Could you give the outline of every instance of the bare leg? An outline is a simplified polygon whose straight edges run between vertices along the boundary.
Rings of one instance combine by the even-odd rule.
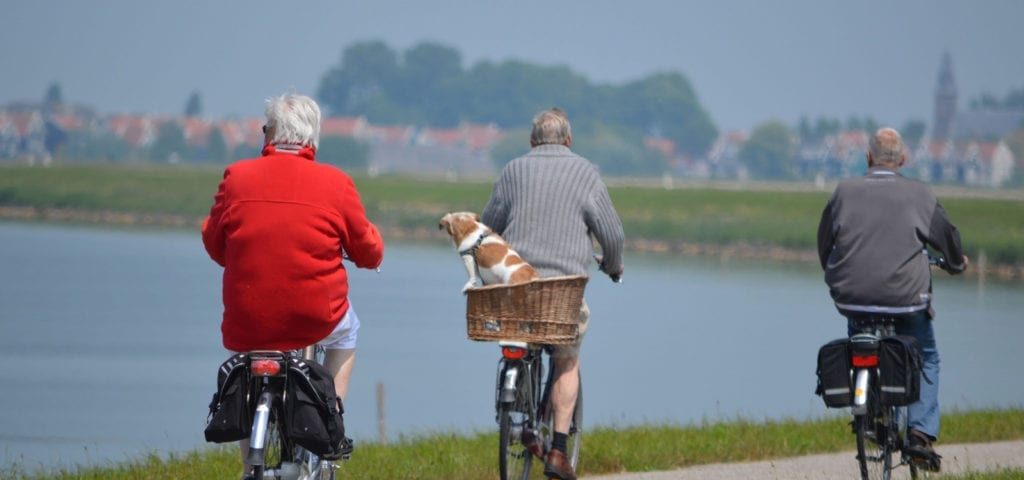
[[[555,381],[552,387],[552,401],[554,417],[554,428],[556,432],[568,434],[577,399],[579,384],[579,356],[555,358]]]
[[[324,365],[334,377],[336,392],[339,398],[344,402],[354,365],[355,351],[357,350],[353,349],[327,349],[325,355]]]

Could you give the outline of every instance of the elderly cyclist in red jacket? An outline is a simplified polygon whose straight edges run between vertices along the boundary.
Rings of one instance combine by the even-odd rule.
[[[289,94],[267,100],[262,156],[228,165],[201,233],[204,245],[211,258],[223,267],[223,346],[232,351],[299,349],[319,342],[326,347],[325,366],[334,374],[338,396],[344,400],[352,370],[359,321],[349,302],[347,273],[342,261],[345,255],[359,268],[376,268],[382,263],[384,246],[380,232],[367,218],[352,178],[336,167],[316,162],[321,117],[318,105],[307,96]]]

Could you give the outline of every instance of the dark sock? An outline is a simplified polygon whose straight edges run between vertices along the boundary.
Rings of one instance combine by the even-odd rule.
[[[553,438],[551,446],[552,449],[556,449],[562,452],[562,453],[566,453],[567,447],[568,438],[568,434],[566,433],[555,432]]]

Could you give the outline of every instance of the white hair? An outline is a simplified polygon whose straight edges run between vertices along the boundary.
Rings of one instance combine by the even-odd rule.
[[[551,144],[564,144],[571,135],[571,128],[566,113],[560,109],[555,107],[548,110],[544,110],[536,115],[533,120],[533,126],[531,134],[531,142],[536,145]]]
[[[872,138],[869,146],[872,157],[875,162],[885,165],[894,166],[898,166],[903,156],[903,148],[902,139],[898,131],[890,127],[879,128]]]
[[[306,145],[311,145],[314,149],[318,148],[320,131],[321,113],[317,103],[308,96],[292,94],[287,94],[267,99],[265,114],[268,127],[273,129],[273,136],[269,142],[275,144],[280,143]]]

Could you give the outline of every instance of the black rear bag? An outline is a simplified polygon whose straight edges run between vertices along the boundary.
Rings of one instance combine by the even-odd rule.
[[[819,349],[817,365],[817,373],[818,381],[815,393],[821,396],[826,406],[832,408],[848,407],[852,405],[853,395],[849,346],[849,338],[840,338],[829,342]]]
[[[902,406],[918,402],[920,395],[921,371],[923,362],[916,338],[904,335],[882,337],[879,355],[879,369],[880,403],[884,405]]]
[[[234,355],[224,362],[218,370],[217,383],[217,389],[209,406],[209,413],[204,433],[206,441],[219,443],[235,441],[249,437],[252,425],[251,410],[248,400],[248,392],[250,376],[247,361],[247,355],[243,353]]]
[[[285,420],[284,424],[287,435],[298,445],[321,457],[335,459],[340,453],[338,449],[345,434],[342,403],[336,394],[334,380],[326,368],[315,362],[293,357],[289,358],[284,409]]]

